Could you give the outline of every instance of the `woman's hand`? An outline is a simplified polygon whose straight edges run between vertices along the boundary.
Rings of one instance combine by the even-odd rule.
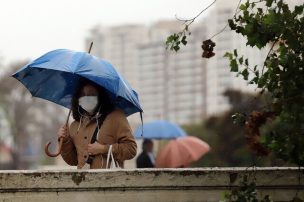
[[[97,142],[96,142],[92,144],[88,144],[88,151],[89,155],[91,155],[102,154],[107,153],[108,146],[106,145],[101,144]]]
[[[69,137],[68,128],[66,124],[61,127],[59,129],[57,133],[58,137],[58,139],[63,138],[63,140],[67,140]]]

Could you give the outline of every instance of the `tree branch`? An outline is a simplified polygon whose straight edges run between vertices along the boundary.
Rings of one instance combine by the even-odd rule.
[[[186,24],[188,26],[194,22],[196,18],[197,18],[205,11],[213,5],[217,0],[214,0],[213,2],[201,11],[194,17],[190,19],[186,19],[185,21],[185,19],[181,19],[176,16],[175,16],[177,20],[185,22],[183,23]],[[187,24],[185,23],[189,22],[191,23]]]
[[[228,24],[228,22],[219,32],[210,37],[210,39],[211,39],[218,35],[224,31],[225,31],[226,27],[227,29]],[[239,10],[238,12],[238,10],[240,6],[240,4],[242,0],[239,0],[239,2],[236,9],[234,14],[233,17],[233,18],[241,11]],[[251,2],[249,3],[251,4],[260,3],[264,1],[262,0],[257,0],[259,1]]]
[[[265,66],[266,61],[268,58],[276,43],[279,41],[280,37],[279,36],[277,40],[276,38],[276,40],[272,45],[267,55],[263,64],[261,75],[263,75],[264,71],[264,69],[266,65]]]
[[[226,25],[218,32],[209,38],[211,39],[223,32],[226,28],[227,28],[228,24],[227,22]],[[235,10],[233,17],[234,18],[239,12],[238,11],[240,4],[242,0],[239,0],[237,7]]]

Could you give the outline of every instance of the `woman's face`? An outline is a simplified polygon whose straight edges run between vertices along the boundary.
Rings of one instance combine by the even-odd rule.
[[[92,114],[96,108],[98,103],[98,92],[96,88],[94,86],[90,85],[87,85],[83,87],[79,100],[79,104],[84,110],[90,114]]]
[[[90,85],[85,85],[87,86],[84,86],[82,90],[81,95],[80,97],[87,96],[98,96],[98,92],[96,88],[94,86]]]

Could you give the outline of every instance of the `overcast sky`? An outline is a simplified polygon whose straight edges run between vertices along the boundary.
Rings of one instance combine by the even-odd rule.
[[[53,49],[61,48],[65,48],[77,50],[84,50],[84,39],[88,34],[88,30],[97,24],[108,25],[118,25],[126,23],[143,23],[148,24],[161,19],[174,19],[176,13],[180,17],[189,18],[194,16],[203,8],[209,4],[214,0],[110,0],[106,1],[98,0],[11,0],[7,1],[2,1],[0,7],[0,55],[2,58],[2,63],[8,63],[22,59],[33,59]]]

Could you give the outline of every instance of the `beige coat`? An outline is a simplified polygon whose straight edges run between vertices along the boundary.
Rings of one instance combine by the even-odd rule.
[[[115,160],[119,163],[120,167],[123,167],[124,160],[132,159],[136,154],[137,146],[134,138],[129,124],[123,111],[119,110],[115,110],[109,114],[104,121],[100,129],[99,137],[97,140],[99,143],[107,145],[112,145],[112,149]],[[84,166],[88,157],[88,153],[87,148],[90,143],[91,139],[96,128],[96,122],[89,122],[89,120],[83,120],[79,128],[79,122],[75,121],[70,125],[69,129],[69,133],[70,137],[65,140],[63,146],[62,150],[61,155],[67,164],[71,165],[76,166],[80,169]],[[95,156],[92,163],[90,169],[105,168],[106,166],[107,151],[103,151],[103,153]]]

